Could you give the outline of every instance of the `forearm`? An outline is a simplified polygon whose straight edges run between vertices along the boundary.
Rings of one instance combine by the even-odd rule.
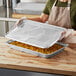
[[[34,17],[36,18],[26,18],[29,20],[37,21],[38,22],[42,22],[43,24],[43,20],[39,17]]]
[[[39,22],[45,23],[48,19],[49,16],[46,14],[42,13],[41,16],[33,18],[27,18],[27,19]]]

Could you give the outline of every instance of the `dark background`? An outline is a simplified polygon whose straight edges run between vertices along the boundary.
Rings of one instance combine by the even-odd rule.
[[[17,70],[5,69],[0,69],[0,76],[63,76],[65,75],[60,75],[48,74],[35,72],[23,71]]]

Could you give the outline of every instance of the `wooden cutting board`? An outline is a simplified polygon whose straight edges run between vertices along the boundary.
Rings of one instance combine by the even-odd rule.
[[[1,37],[0,38],[0,68],[7,68],[12,69],[25,70],[39,72],[50,73],[61,74],[70,75],[74,75],[76,76],[76,49],[75,47],[76,45],[71,45],[73,44],[69,45],[73,48],[66,47],[64,51],[51,58],[47,59],[36,56],[22,52],[12,49],[8,46],[6,45],[6,41],[8,41],[8,39]]]

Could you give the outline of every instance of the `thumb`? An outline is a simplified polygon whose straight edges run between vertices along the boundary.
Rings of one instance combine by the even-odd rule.
[[[19,22],[20,24],[20,19],[18,19],[14,25],[15,27],[18,26]]]
[[[67,29],[65,35],[64,39],[65,38],[66,38],[71,35],[74,30],[72,29]]]

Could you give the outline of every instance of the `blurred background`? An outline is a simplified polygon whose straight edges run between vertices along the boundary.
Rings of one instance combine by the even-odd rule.
[[[5,36],[6,33],[13,27],[15,22],[16,22],[16,19],[20,19],[22,17],[35,17],[40,16],[40,15],[42,12],[45,6],[45,4],[47,0],[0,0],[0,36]]]

